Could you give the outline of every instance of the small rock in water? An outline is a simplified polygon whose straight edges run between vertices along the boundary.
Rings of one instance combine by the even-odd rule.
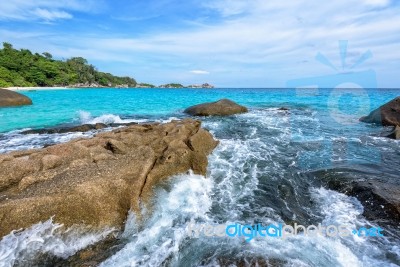
[[[10,107],[15,106],[32,105],[32,100],[28,97],[19,93],[12,91],[4,89],[0,89],[0,107]]]
[[[225,116],[242,113],[248,112],[247,108],[236,103],[228,99],[222,99],[216,102],[205,103],[189,107],[184,112],[193,116],[210,116],[214,115],[219,116]]]

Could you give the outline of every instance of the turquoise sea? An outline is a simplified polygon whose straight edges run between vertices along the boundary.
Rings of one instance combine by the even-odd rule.
[[[333,190],[328,184],[338,181],[378,181],[398,186],[400,182],[400,142],[383,137],[392,128],[358,122],[359,117],[400,95],[400,89],[228,89],[95,89],[32,91],[22,92],[33,100],[33,106],[0,109],[0,152],[39,147],[80,137],[90,137],[97,132],[58,134],[21,134],[21,130],[32,128],[54,127],[86,123],[114,123],[164,121],[188,117],[182,111],[191,105],[228,98],[250,108],[248,113],[221,118],[217,117],[200,118],[207,129],[221,142],[209,158],[207,179],[191,174],[180,175],[169,184],[157,189],[154,215],[139,228],[134,216],[130,215],[121,238],[120,249],[100,266],[228,266],[237,262],[249,267],[254,260],[276,266],[400,266],[400,228],[389,221],[369,220],[363,216],[364,207],[358,199]],[[378,226],[384,229],[384,237],[361,237],[353,235],[346,237],[314,237],[298,236],[285,239],[258,237],[247,243],[243,238],[190,238],[185,230],[190,222],[217,224],[230,222],[245,225],[291,223],[306,225],[344,225],[353,229]],[[27,234],[44,240],[36,250],[49,253],[59,258],[66,258],[87,243],[88,237],[77,236],[67,241],[58,236],[42,235],[55,227],[51,222],[45,222]],[[29,262],[35,255],[27,251],[28,244],[22,235],[0,241],[0,259],[23,264]],[[101,238],[93,233],[92,241]]]
[[[0,109],[0,132],[5,132],[17,129],[28,128],[48,127],[60,124],[77,123],[81,118],[82,112],[90,113],[92,117],[113,114],[125,118],[152,118],[172,116],[182,116],[181,111],[187,107],[194,104],[217,100],[223,98],[228,98],[251,108],[258,108],[300,106],[323,112],[327,111],[330,97],[338,90],[324,89],[297,89],[254,89],[249,88],[245,89],[96,89],[33,91],[20,91],[33,100],[34,105],[24,107]],[[365,105],[358,96],[368,94],[370,105],[369,111],[399,95],[400,89],[368,89],[363,92],[355,89],[354,94],[344,92],[339,101],[339,110],[344,113],[353,114],[359,110],[360,105]]]

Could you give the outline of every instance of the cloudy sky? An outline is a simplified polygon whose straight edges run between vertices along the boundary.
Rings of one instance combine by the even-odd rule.
[[[335,0],[331,1],[309,0],[284,1],[280,0],[115,0],[15,0],[0,2],[0,42],[11,42],[15,48],[27,48],[35,52],[50,52],[55,58],[64,59],[74,56],[85,57],[100,70],[119,75],[129,75],[141,82],[160,84],[172,82],[187,84],[207,82],[223,87],[285,87],[288,80],[350,72],[356,74],[368,70],[375,71],[379,87],[400,87],[400,0]],[[339,45],[340,39],[349,42],[343,65]],[[363,55],[366,60],[351,68]]]

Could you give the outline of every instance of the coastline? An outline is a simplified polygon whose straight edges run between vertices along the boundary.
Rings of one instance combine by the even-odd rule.
[[[75,89],[79,89],[81,88],[65,87],[6,87],[8,88],[3,88],[5,89],[13,91],[22,91],[39,90],[68,90]]]

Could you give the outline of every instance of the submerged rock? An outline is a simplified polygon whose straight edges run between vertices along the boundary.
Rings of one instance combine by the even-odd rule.
[[[25,228],[54,216],[54,221],[63,224],[67,227],[74,225],[84,225],[99,229],[110,227],[122,229],[129,210],[135,211],[140,215],[140,207],[150,207],[149,201],[153,195],[153,187],[170,176],[192,170],[197,174],[206,175],[207,156],[218,144],[209,132],[201,128],[201,122],[190,119],[163,124],[136,125],[98,134],[90,139],[80,139],[40,149],[14,152],[0,155],[0,237],[15,229]]]
[[[124,124],[120,123],[116,123],[108,124],[108,125],[103,123],[89,124],[85,124],[77,126],[65,127],[46,128],[42,129],[35,129],[27,130],[20,133],[22,134],[51,134],[60,133],[81,132],[86,132],[94,130],[98,130],[103,129],[108,127],[112,127],[129,126],[136,125],[139,123],[133,122]]]
[[[360,118],[360,121],[368,123],[376,123],[385,126],[400,126],[400,97],[398,97],[383,105],[377,109],[373,111],[367,116]]]
[[[0,89],[0,107],[23,106],[21,105],[30,105],[32,104],[32,100],[28,97],[19,93],[12,91],[4,89]]]
[[[289,108],[285,107],[281,107],[277,109],[280,111],[289,111]]]
[[[214,102],[206,103],[197,105],[187,108],[184,112],[193,116],[210,116],[215,115],[220,116],[224,116],[242,113],[248,112],[247,108],[236,103],[228,99],[222,99],[216,102]]]
[[[35,129],[27,130],[20,133],[23,134],[52,134],[58,133],[79,132],[87,132],[93,130],[97,130],[109,127],[105,124],[101,123],[97,123],[95,124],[85,124],[77,126],[67,127],[50,128],[40,129]]]

